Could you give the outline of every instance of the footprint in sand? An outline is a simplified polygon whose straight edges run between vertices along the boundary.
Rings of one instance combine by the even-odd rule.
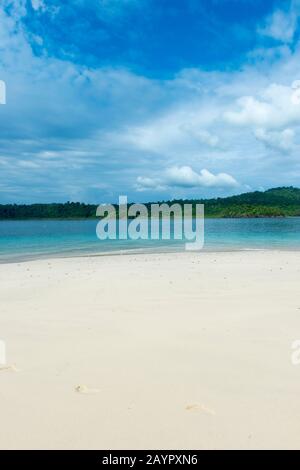
[[[0,367],[0,372],[2,371],[6,371],[19,372],[19,370],[16,366],[15,364],[11,364],[13,365],[1,366]]]
[[[185,408],[187,411],[194,412],[201,412],[210,415],[215,416],[215,414],[216,414],[214,410],[206,406],[207,405],[200,404],[194,403],[196,404],[191,404],[186,406]]]
[[[99,389],[91,388],[89,388],[85,385],[77,385],[76,387],[75,385],[75,390],[77,393],[86,394],[92,394],[99,393],[100,391]]]

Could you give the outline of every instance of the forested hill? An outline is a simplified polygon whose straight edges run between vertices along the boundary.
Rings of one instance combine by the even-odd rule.
[[[300,216],[300,189],[292,187],[280,187],[267,190],[262,192],[258,191],[246,193],[236,196],[198,201],[205,204],[205,210],[206,216],[217,217],[261,217]]]
[[[212,217],[269,217],[292,216],[300,216],[300,189],[292,187],[273,188],[263,192],[258,191],[225,198],[190,200],[174,200],[169,203],[179,202],[179,204],[190,203],[205,203],[205,216]],[[58,203],[46,204],[20,205],[13,204],[9,205],[0,205],[0,220],[49,219],[82,219],[95,218],[97,205],[69,202],[62,204]]]

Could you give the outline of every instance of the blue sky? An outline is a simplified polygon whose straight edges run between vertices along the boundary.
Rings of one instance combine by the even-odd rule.
[[[300,98],[300,53],[299,30],[300,0],[64,0],[2,0],[0,8],[0,78],[7,83],[7,105],[0,105],[0,203],[65,201],[104,202],[116,201],[120,194],[127,194],[130,200],[143,201],[183,197],[203,197],[222,196],[282,185],[299,185],[300,167],[299,152]]]

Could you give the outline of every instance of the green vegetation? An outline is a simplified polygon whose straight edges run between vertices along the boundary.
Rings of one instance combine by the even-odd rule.
[[[193,203],[205,203],[205,213],[207,217],[228,218],[251,217],[271,217],[300,216],[300,189],[292,187],[281,187],[262,192],[258,191],[225,198],[190,200],[174,200],[165,202],[182,204]],[[0,205],[0,220],[49,219],[88,219],[96,217],[96,205],[79,203],[72,203],[68,202],[64,204],[52,203],[54,204],[12,205]],[[146,205],[150,207],[151,202]]]
[[[224,198],[213,199],[202,201],[205,205],[206,216],[215,217],[269,217],[292,216],[300,216],[300,189],[291,187],[273,188],[263,192],[258,191],[230,197]]]
[[[72,203],[68,202],[64,204],[57,203],[45,204],[19,205],[14,204],[6,205],[0,205],[0,220],[10,220],[49,219],[79,219],[94,218],[96,213],[96,205],[92,205],[80,203]]]
[[[273,217],[300,216],[300,189],[292,187],[280,187],[261,192],[259,191],[251,192],[232,197],[212,199],[199,201],[205,204],[205,214],[209,217],[228,217],[232,218],[245,217]]]

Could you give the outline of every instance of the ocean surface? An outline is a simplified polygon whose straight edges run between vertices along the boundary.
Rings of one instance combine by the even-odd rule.
[[[47,257],[70,256],[93,254],[103,254],[111,252],[150,251],[183,251],[185,247],[185,241],[172,240],[108,240],[102,241],[97,238],[96,231],[97,220],[39,220],[37,221],[0,221],[0,262],[14,261]],[[300,250],[300,217],[294,218],[228,219],[205,219],[205,239],[204,250],[211,251],[250,250],[267,249]]]

